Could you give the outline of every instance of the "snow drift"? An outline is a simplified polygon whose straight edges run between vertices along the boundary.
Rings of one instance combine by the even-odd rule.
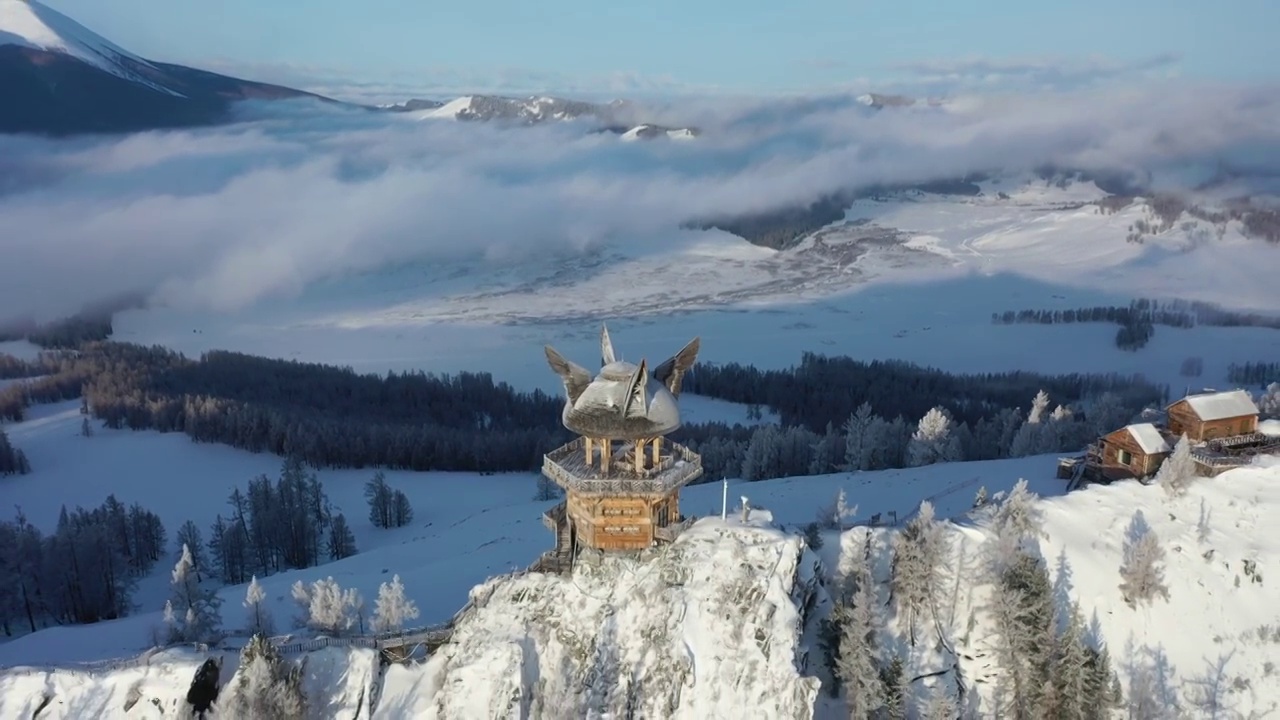
[[[805,656],[800,642],[803,600],[811,586],[806,584],[803,540],[768,527],[768,514],[758,510],[748,525],[711,519],[700,520],[675,543],[644,558],[602,557],[582,561],[571,577],[533,574],[501,579],[476,589],[477,609],[457,626],[452,643],[420,668],[389,668],[375,718],[535,717],[607,718],[624,716],[701,719],[715,717],[775,719],[812,717],[819,681],[797,669]]]

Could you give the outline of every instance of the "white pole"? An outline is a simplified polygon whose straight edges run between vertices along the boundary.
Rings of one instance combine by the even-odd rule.
[[[728,482],[727,478],[723,478],[722,510],[722,521],[727,519],[727,504]]]

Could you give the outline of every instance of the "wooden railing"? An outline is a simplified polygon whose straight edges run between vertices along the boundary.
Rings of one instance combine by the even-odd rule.
[[[703,471],[700,455],[677,443],[669,441],[664,442],[664,448],[667,452],[656,467],[646,468],[645,473],[621,472],[602,474],[597,467],[586,465],[584,441],[579,438],[544,455],[543,473],[559,485],[577,492],[624,495],[631,494],[655,494],[664,493],[687,484],[701,476]]]

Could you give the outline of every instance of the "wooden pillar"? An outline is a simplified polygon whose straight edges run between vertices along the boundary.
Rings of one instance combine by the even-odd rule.
[[[662,437],[660,436],[652,440],[652,463],[655,468],[657,467],[660,461],[660,457]]]
[[[644,453],[645,441],[640,439],[634,440],[634,470],[636,474],[642,474],[644,469]]]
[[[612,441],[608,438],[604,438],[601,442],[603,443],[602,447],[601,468],[602,472],[607,473],[611,466],[612,448]]]
[[[585,458],[586,464],[589,469],[593,464],[593,442],[592,438],[588,436],[584,436]]]

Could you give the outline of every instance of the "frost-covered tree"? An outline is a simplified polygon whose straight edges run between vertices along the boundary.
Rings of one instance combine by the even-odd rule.
[[[895,655],[888,664],[881,668],[880,673],[884,695],[881,716],[887,720],[906,720],[909,716],[909,679],[901,656]]]
[[[951,419],[941,407],[935,407],[927,412],[919,422],[907,445],[907,465],[914,467],[943,462],[953,462],[961,459],[959,443],[951,433]]]
[[[403,631],[406,623],[419,617],[419,611],[415,603],[407,596],[399,575],[395,574],[390,583],[381,583],[375,603],[375,609],[372,622],[374,631],[379,633]]]
[[[1259,398],[1257,404],[1260,413],[1263,417],[1280,419],[1280,382],[1274,382],[1269,384]]]
[[[1191,452],[1191,445],[1185,433],[1178,441],[1169,457],[1165,459],[1157,472],[1155,479],[1168,494],[1174,496],[1184,495],[1196,476],[1196,464]]]
[[[930,691],[929,701],[922,720],[955,720],[961,716],[955,699],[944,683],[938,681]]]
[[[302,686],[300,669],[287,663],[276,648],[262,634],[252,637],[241,653],[240,664],[235,679],[217,705],[219,716],[247,720],[302,720],[306,715],[306,704]]]
[[[1000,716],[1023,720],[1043,717],[1039,712],[1051,688],[1049,681],[1055,643],[1056,620],[1051,585],[1046,568],[1041,560],[1021,550],[1017,550],[1010,561],[1001,571],[988,606],[993,622],[996,656],[1006,681],[998,690],[998,711]]]
[[[1083,623],[1078,605],[1073,602],[1070,608],[1065,628],[1057,643],[1058,650],[1054,662],[1052,677],[1054,704],[1043,709],[1046,716],[1066,720],[1091,720],[1089,699],[1090,687],[1091,660],[1086,643]]]
[[[1132,606],[1144,602],[1152,602],[1158,596],[1168,600],[1169,594],[1164,578],[1164,550],[1157,535],[1146,523],[1141,511],[1137,511],[1128,529],[1123,551],[1123,560],[1120,568],[1121,582],[1119,587],[1126,602]]]
[[[987,504],[989,497],[987,489],[985,485],[979,487],[973,502],[973,507],[977,508],[985,506]]]
[[[354,588],[343,590],[332,576],[316,581],[309,587],[297,580],[292,589],[292,596],[299,609],[295,622],[301,621],[301,625],[319,633],[332,637],[340,637],[355,627],[362,630],[364,601],[360,593]]]
[[[991,527],[995,537],[987,546],[987,553],[991,568],[997,577],[1014,560],[1028,542],[1044,537],[1041,514],[1035,505],[1036,495],[1030,492],[1025,479],[1020,479],[1001,501],[992,518]]]
[[[917,644],[918,618],[932,612],[942,583],[941,577],[948,552],[945,528],[936,518],[931,502],[924,501],[916,514],[894,538],[891,582],[892,594],[900,615],[905,618],[911,645]]]
[[[854,578],[856,588],[850,605],[837,605],[834,618],[839,628],[838,654],[835,671],[845,694],[846,704],[851,718],[864,718],[884,704],[885,690],[880,678],[878,663],[879,650],[875,641],[877,630],[880,626],[875,588],[869,571],[864,567]]]
[[[836,529],[841,528],[846,520],[855,516],[857,512],[857,506],[848,506],[845,490],[840,488],[832,502],[819,511],[817,521],[820,527],[828,529]]]
[[[842,429],[845,441],[844,466],[846,470],[855,471],[865,469],[864,450],[865,435],[874,415],[870,403],[864,401],[851,416],[846,420]]]
[[[310,611],[312,599],[311,587],[306,584],[301,580],[297,580],[291,587],[291,598],[296,606],[292,619],[294,628],[304,628],[308,626],[310,619]]]
[[[810,444],[810,461],[808,469],[808,475],[819,475],[837,472],[844,466],[844,459],[847,447],[847,443],[844,437],[836,430],[832,424],[828,423],[823,434]]]
[[[1060,440],[1059,423],[1050,418],[1046,418],[1045,412],[1049,404],[1049,398],[1045,390],[1040,390],[1034,398],[1027,418],[1018,429],[1009,446],[1009,456],[1014,457],[1021,457],[1055,451],[1059,449]]]
[[[176,543],[180,548],[185,546],[189,549],[194,565],[197,581],[203,581],[203,575],[207,574],[208,564],[205,553],[205,546],[199,529],[193,521],[187,520],[179,529],[176,535]]]
[[[246,609],[247,621],[247,627],[251,634],[259,634],[269,636],[274,633],[274,621],[270,609],[266,604],[266,592],[255,576],[253,576],[248,586],[243,604]]]
[[[201,642],[210,640],[217,636],[221,621],[219,611],[221,600],[215,591],[201,588],[196,575],[194,561],[189,547],[184,543],[180,557],[171,574],[171,596],[167,604],[166,614],[171,610],[175,617],[170,642]]]
[[[1046,391],[1042,389],[1036,395],[1033,399],[1026,423],[1037,424],[1042,421],[1044,413],[1050,402],[1049,397]]]

